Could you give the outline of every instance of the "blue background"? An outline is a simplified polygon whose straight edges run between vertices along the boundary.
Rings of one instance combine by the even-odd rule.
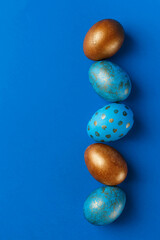
[[[6,0],[0,2],[0,143],[0,240],[23,240],[38,239],[49,240],[53,239],[60,240],[80,240],[84,239],[91,240],[110,239],[114,240],[159,239],[160,235],[159,219],[160,213],[160,160],[159,156],[160,116],[159,104],[160,100],[160,33],[159,28],[160,16],[159,12],[160,6],[159,0],[152,1],[104,0],[59,1],[47,0]],[[85,34],[94,23],[105,18],[114,18],[121,22],[126,32],[126,39],[122,48],[111,60],[118,64],[128,72],[132,80],[133,88],[130,96],[125,102],[133,109],[135,116],[135,125],[129,134],[121,140],[110,144],[124,155],[129,167],[129,172],[126,180],[121,186],[127,195],[127,202],[125,210],[119,219],[113,224],[103,227],[97,227],[89,224],[83,217],[83,203],[88,195],[95,189],[102,185],[92,178],[85,165],[83,156],[85,148],[93,142],[87,135],[86,126],[93,113],[108,103],[96,94],[90,85],[88,78],[88,70],[92,62],[84,56],[82,47]]]

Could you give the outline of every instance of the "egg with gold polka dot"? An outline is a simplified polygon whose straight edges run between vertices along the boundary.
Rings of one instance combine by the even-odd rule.
[[[87,128],[87,132],[89,136],[97,142],[108,142],[118,140],[124,137],[131,129],[134,123],[133,113],[131,109],[127,105],[120,103],[112,103],[108,105],[107,105],[95,112],[88,124]]]

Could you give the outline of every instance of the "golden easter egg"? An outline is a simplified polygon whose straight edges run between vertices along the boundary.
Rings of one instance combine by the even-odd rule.
[[[112,147],[109,146],[101,143],[97,143],[90,145],[86,150],[84,156],[86,165],[89,171],[94,178],[98,181],[104,184],[109,185],[117,185],[124,181],[127,175],[128,170],[127,165],[124,159],[120,153]]]
[[[105,19],[96,23],[90,28],[85,37],[83,45],[83,49],[85,54],[89,59],[94,60],[100,60],[111,57],[120,49],[124,41],[124,30],[122,26],[118,21],[111,19]]]

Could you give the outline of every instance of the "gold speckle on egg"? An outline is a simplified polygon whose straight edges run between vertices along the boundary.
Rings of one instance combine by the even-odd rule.
[[[97,132],[95,132],[95,135],[99,137],[101,135]]]
[[[126,128],[129,128],[130,127],[130,123],[127,123],[126,126]]]
[[[105,136],[107,137],[105,138],[110,138],[112,136],[109,134]]]
[[[101,118],[104,119],[106,118],[106,115],[104,114],[102,114]]]
[[[109,122],[112,123],[113,123],[114,119],[109,119]]]
[[[125,89],[125,94],[128,94],[129,93],[129,89],[127,89],[129,88]]]
[[[127,106],[124,107],[127,109],[129,109],[129,107]]]
[[[123,135],[124,134],[120,134],[119,137],[122,137]]]
[[[104,140],[101,140],[101,142],[104,142]]]
[[[102,125],[102,129],[104,130],[108,127],[106,125]]]
[[[110,108],[110,106],[108,106],[105,108],[106,110]]]
[[[127,112],[125,110],[123,113],[124,116],[127,116]]]
[[[90,135],[91,138],[94,138],[92,137],[94,136]]]
[[[115,111],[114,109],[114,113],[118,113],[118,112],[117,108]]]
[[[95,115],[98,115],[98,112],[96,112]]]
[[[120,120],[118,123],[119,126],[123,124],[122,120],[121,122]]]
[[[123,82],[121,82],[119,86],[119,91],[122,87],[123,89]]]
[[[97,121],[94,121],[94,125],[96,126],[97,125]]]
[[[113,129],[113,132],[116,133],[117,131],[117,129]]]
[[[88,125],[88,130],[89,132],[90,128]]]

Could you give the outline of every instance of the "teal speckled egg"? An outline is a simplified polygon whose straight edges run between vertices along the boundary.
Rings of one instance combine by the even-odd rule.
[[[89,195],[84,204],[84,209],[83,207],[84,213],[84,217],[85,215],[86,220],[95,225],[105,225],[111,223],[117,219],[119,217],[123,210],[125,206],[126,200],[126,196],[124,192],[118,187],[105,186],[97,189]]]
[[[130,108],[124,104],[116,103],[112,103],[106,106],[105,106],[97,111],[96,112],[92,117],[88,124],[87,128],[87,132],[89,136],[93,139],[98,142],[107,142],[114,141],[120,139],[126,135],[132,127],[134,122],[133,115],[133,114]]]
[[[127,73],[121,68],[117,65],[109,61],[99,61],[94,63],[93,63],[89,70],[89,79],[92,86],[98,95],[99,95],[105,99],[110,102],[117,102],[125,100],[129,95],[131,91],[131,82],[129,77]]]

